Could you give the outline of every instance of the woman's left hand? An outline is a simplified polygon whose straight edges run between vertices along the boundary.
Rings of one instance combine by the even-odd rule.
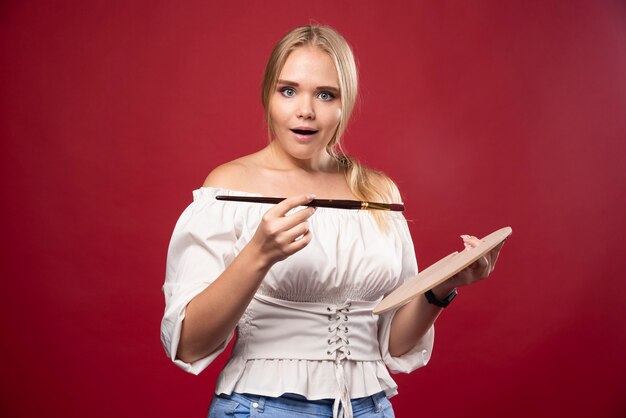
[[[501,249],[505,242],[503,241],[482,257],[446,281],[446,285],[454,287],[466,286],[486,278],[493,272]],[[466,250],[477,247],[482,241],[475,236],[463,235],[461,237],[463,240]]]

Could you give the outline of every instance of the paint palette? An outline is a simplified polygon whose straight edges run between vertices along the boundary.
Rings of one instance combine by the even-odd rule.
[[[443,258],[419,273],[415,278],[409,280],[400,286],[384,298],[373,310],[373,314],[380,314],[400,307],[424,293],[442,283],[482,257],[506,239],[512,232],[512,228],[508,227],[504,227],[482,238],[480,243],[477,247],[466,249],[460,252],[454,252]]]

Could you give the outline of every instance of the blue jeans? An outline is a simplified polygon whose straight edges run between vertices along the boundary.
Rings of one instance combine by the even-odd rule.
[[[296,418],[301,417],[333,417],[333,399],[327,399],[310,401],[300,395],[286,394],[278,398],[244,394],[234,393],[230,395],[215,395],[209,409],[208,418],[238,417]],[[368,397],[351,399],[354,418],[391,418],[395,417],[390,401],[386,398],[384,391]]]

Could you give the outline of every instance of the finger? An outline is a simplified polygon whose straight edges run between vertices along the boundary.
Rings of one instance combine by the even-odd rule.
[[[303,206],[311,202],[316,196],[312,194],[303,195],[293,196],[286,199],[277,204],[266,212],[273,217],[282,217],[286,215],[290,210],[295,208],[299,206]]]
[[[465,269],[460,272],[460,276],[466,280],[468,284],[477,280],[481,280],[485,278],[489,275],[489,263],[487,259],[483,256],[474,262],[469,266]]]
[[[286,231],[282,235],[281,240],[284,240],[284,244],[288,244],[296,240],[300,237],[304,235],[309,232],[310,228],[309,227],[309,223],[305,221],[296,225],[292,228]]]
[[[289,254],[293,254],[301,250],[309,244],[312,238],[312,235],[309,229],[301,237],[291,243],[287,245],[286,250]]]
[[[493,266],[491,259],[488,255],[484,255],[486,256],[481,257],[481,260],[484,260],[484,264],[485,266],[483,272],[482,270],[481,278],[485,278],[491,274]]]
[[[280,218],[276,220],[276,224],[279,230],[285,231],[289,230],[297,225],[307,221],[313,214],[317,210],[313,207],[310,207],[300,210],[286,216]]]
[[[495,266],[499,256],[499,254],[505,242],[506,241],[503,241],[495,247],[490,251],[489,255],[491,262],[491,267],[490,274],[495,268]]]
[[[482,241],[479,239],[473,236],[467,235],[461,235],[461,238],[463,241],[466,249],[473,248],[477,247]]]

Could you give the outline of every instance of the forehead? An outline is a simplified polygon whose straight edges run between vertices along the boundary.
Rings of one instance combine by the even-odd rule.
[[[339,80],[336,68],[333,60],[330,55],[318,47],[307,45],[298,48],[291,52],[287,58],[278,79],[292,81],[303,85],[322,86],[333,86],[339,89]]]

